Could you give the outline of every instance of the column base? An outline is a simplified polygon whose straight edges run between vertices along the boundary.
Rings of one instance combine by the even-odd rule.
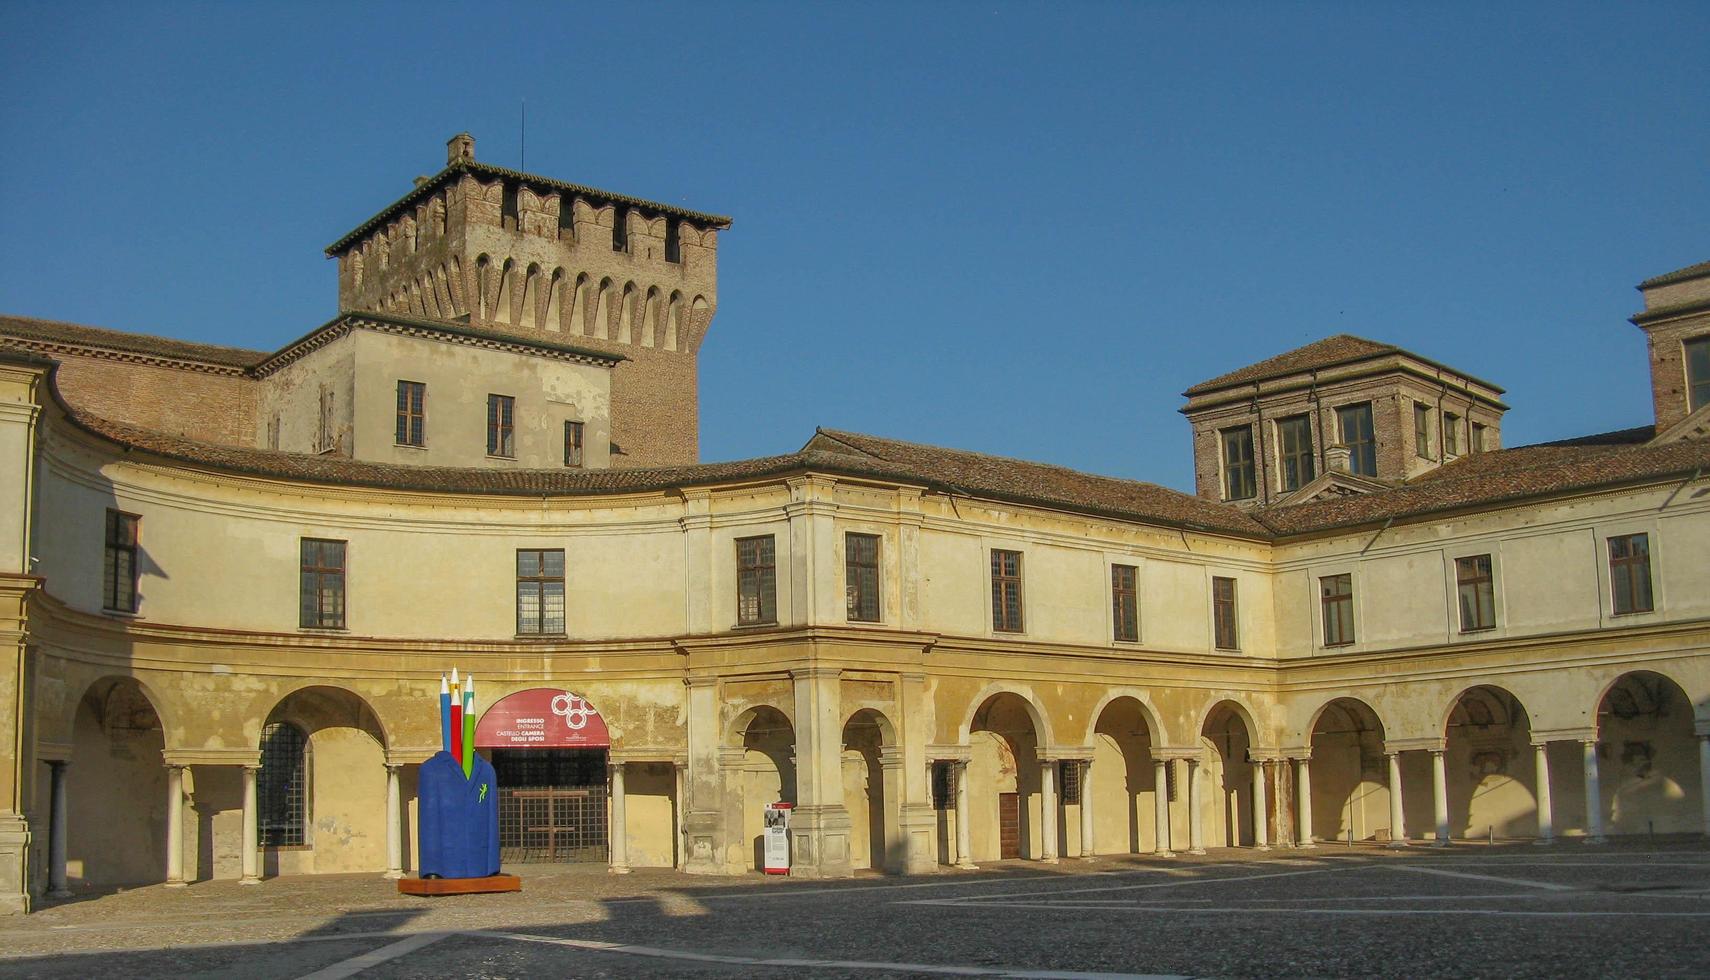
[[[616,865],[608,867],[608,873],[616,875],[625,875],[631,873],[631,869],[626,866],[619,866]]]
[[[1079,857],[1079,860],[1084,861],[1090,862],[1096,860],[1096,856],[1089,854],[1084,854]]]
[[[1439,848],[1449,847],[1449,840],[1438,838],[1431,841],[1431,846]]]
[[[46,893],[46,898],[57,899],[65,899],[73,897],[73,893],[66,889],[56,889]]]
[[[1267,844],[1260,845],[1255,845],[1253,849],[1260,852],[1267,852],[1272,850],[1271,846]]]
[[[262,879],[258,877],[242,877],[239,881],[239,885],[258,885],[262,884]]]
[[[970,862],[963,861],[952,866],[960,870],[979,870],[979,866]]]
[[[395,880],[402,879],[404,876],[402,870],[388,870],[383,874],[383,878],[389,880]]]
[[[1176,852],[1167,849],[1165,850],[1153,851],[1153,856],[1158,857],[1176,857]]]
[[[1299,849],[1316,849],[1318,845],[1310,840],[1297,845]]]
[[[1203,856],[1207,854],[1206,850],[1202,848],[1190,848],[1186,853],[1190,855],[1199,856]]]
[[[1037,858],[1038,863],[1047,864],[1055,864],[1059,863],[1059,859],[1054,855]]]
[[[171,888],[186,888],[189,882],[182,880],[170,881],[170,880],[164,883],[164,887]]]

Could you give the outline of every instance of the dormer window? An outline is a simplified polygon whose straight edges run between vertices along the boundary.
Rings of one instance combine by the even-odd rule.
[[[1281,489],[1286,492],[1296,490],[1315,477],[1313,448],[1308,416],[1302,415],[1279,420],[1276,424],[1279,446],[1278,450],[1281,474]]]
[[[1452,413],[1444,412],[1442,416],[1442,437],[1445,455],[1461,455],[1463,450],[1461,442],[1461,417]]]
[[[1375,477],[1377,473],[1376,447],[1371,402],[1337,407],[1336,414],[1341,441],[1350,451],[1349,469],[1353,474]]]
[[[1223,458],[1225,499],[1230,500],[1250,499],[1256,496],[1256,485],[1251,425],[1222,430],[1220,434]]]

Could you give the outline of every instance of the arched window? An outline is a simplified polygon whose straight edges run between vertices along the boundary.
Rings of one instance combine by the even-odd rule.
[[[306,735],[293,724],[276,722],[264,727],[261,742],[261,763],[257,781],[257,796],[260,842],[264,846],[299,846],[304,844],[307,807]]]

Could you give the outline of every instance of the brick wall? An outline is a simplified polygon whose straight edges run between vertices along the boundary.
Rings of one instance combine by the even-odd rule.
[[[61,363],[57,377],[60,392],[71,405],[101,417],[191,439],[227,445],[255,446],[256,383],[244,377],[77,355],[54,354]]]

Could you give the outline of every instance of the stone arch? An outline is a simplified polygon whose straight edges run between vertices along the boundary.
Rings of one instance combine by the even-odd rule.
[[[634,281],[629,281],[623,288],[618,308],[613,337],[618,343],[634,343],[635,339],[638,308],[638,289]]]
[[[1049,720],[1031,689],[1025,685],[1002,682],[991,682],[981,689],[971,702],[957,731],[958,744],[967,744],[974,718],[987,701],[1000,694],[1012,694],[1021,699],[1041,740],[1041,744],[1056,745]]]
[[[708,328],[712,314],[711,304],[704,295],[696,295],[691,303],[691,310],[685,332],[679,336],[679,350],[693,350]]]
[[[1529,715],[1521,700],[1505,687],[1484,683],[1467,686],[1451,700],[1443,725],[1443,761],[1449,838],[1531,836],[1537,829],[1537,776]],[[1406,823],[1413,826],[1436,826],[1433,793],[1414,793],[1405,798]],[[1428,787],[1434,784],[1434,773],[1424,766],[1436,764],[1416,751],[1403,759],[1403,784]]]
[[[485,321],[491,319],[493,303],[491,271],[492,259],[487,253],[481,253],[475,258],[474,268],[476,311],[480,320]]]
[[[450,290],[448,276],[444,265],[433,268],[430,275],[433,282],[437,305],[441,312],[441,316],[446,319],[451,319],[457,316],[458,312]]]
[[[886,765],[887,753],[894,754],[897,746],[894,723],[877,708],[865,707],[849,713],[841,729],[843,803],[851,819],[850,853],[852,868],[891,871],[904,870],[903,849],[899,831],[899,785],[895,777],[896,767]]]
[[[306,681],[280,693],[269,710],[257,720],[256,743],[259,752],[262,733],[273,723],[294,724],[306,738],[304,785],[305,830],[302,846],[263,848],[263,874],[383,871],[387,863],[386,750],[389,743],[385,725],[365,696],[347,687]],[[273,777],[264,758],[258,778],[258,798],[267,796],[261,786]],[[270,812],[261,808],[258,821],[265,841]]]
[[[1597,803],[1606,832],[1616,835],[1697,832],[1710,828],[1696,733],[1694,707],[1683,686],[1670,676],[1649,668],[1625,672],[1603,686],[1594,708],[1598,740],[1597,757],[1600,792]]]
[[[970,801],[970,856],[975,862],[1024,857],[1038,859],[1055,852],[1055,841],[1046,836],[1049,822],[1043,790],[1043,764],[1039,759],[1040,748],[1051,744],[1042,713],[1028,691],[1018,685],[991,685],[981,694],[962,729],[961,742],[969,747],[970,760],[964,772],[968,784],[967,797]]]
[[[587,334],[589,316],[588,305],[593,299],[587,273],[578,273],[571,288],[570,297],[565,313],[567,318],[564,328],[566,333],[578,336]]]
[[[1161,786],[1157,780],[1156,749],[1170,744],[1149,698],[1141,691],[1123,690],[1110,692],[1099,703],[1090,719],[1086,741],[1092,752],[1092,761],[1081,789],[1082,806],[1091,806],[1092,852],[1111,854],[1143,853],[1157,850],[1160,836],[1167,845],[1171,836],[1167,825],[1160,835],[1158,795],[1162,791],[1168,803],[1168,777]],[[1065,839],[1073,826],[1078,834],[1085,820],[1064,820]],[[1086,841],[1068,851],[1086,853]]]
[[[1203,779],[1210,791],[1203,794],[1200,815],[1207,841],[1222,846],[1260,845],[1255,822],[1253,786],[1255,769],[1252,753],[1258,730],[1250,710],[1239,699],[1220,697],[1213,700],[1201,715],[1197,733],[1205,758]]]
[[[492,314],[495,322],[513,324],[517,322],[520,299],[517,295],[518,291],[515,286],[516,270],[514,259],[506,257],[497,271],[497,277]]]
[[[1136,688],[1116,688],[1107,692],[1094,707],[1089,718],[1084,743],[1091,745],[1100,715],[1114,702],[1123,698],[1133,699],[1138,704],[1143,718],[1153,736],[1154,742],[1160,745],[1172,745],[1169,734],[1161,720],[1161,715],[1153,703],[1149,692]]]
[[[643,347],[663,347],[663,311],[661,293],[657,286],[649,286],[646,292],[643,306],[640,342]]]
[[[1382,719],[1368,702],[1354,697],[1333,697],[1314,709],[1303,738],[1310,751],[1310,767],[1312,826],[1302,830],[1317,840],[1374,840],[1383,834],[1391,834],[1387,758],[1384,751],[1386,732]]]
[[[611,278],[606,277],[601,280],[596,295],[593,321],[590,325],[589,336],[605,339],[612,339],[615,335],[616,299],[614,282]]]
[[[541,292],[542,270],[540,264],[530,262],[523,274],[523,284],[520,294],[518,324],[525,327],[535,327],[540,324],[539,307],[542,299]]]
[[[66,777],[68,882],[75,888],[155,883],[165,880],[167,833],[168,779],[163,757],[170,723],[161,713],[161,699],[144,684],[132,676],[108,674],[91,681],[72,705],[70,724],[71,761]]]
[[[1197,716],[1197,725],[1194,730],[1202,734],[1211,716],[1220,709],[1225,708],[1235,713],[1245,725],[1253,745],[1262,744],[1260,734],[1262,730],[1250,705],[1236,695],[1223,694],[1211,697]]]
[[[451,302],[451,308],[457,316],[467,312],[467,298],[468,292],[465,286],[464,271],[460,257],[454,255],[450,259],[445,272],[447,279],[446,285]]]
[[[755,870],[764,869],[764,811],[771,802],[796,802],[795,729],[791,718],[781,707],[757,703],[736,714],[727,733],[727,748],[721,755],[721,769],[724,776],[727,826],[740,830],[726,860],[732,866]]]

